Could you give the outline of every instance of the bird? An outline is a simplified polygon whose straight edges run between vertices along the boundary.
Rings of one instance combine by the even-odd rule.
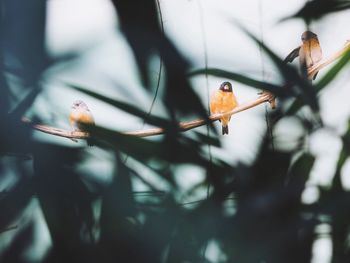
[[[285,58],[284,62],[287,63],[291,63],[295,58],[299,56],[299,60],[300,66],[302,71],[307,70],[310,68],[322,59],[322,51],[318,38],[316,34],[310,31],[306,31],[301,35],[302,45],[296,48]],[[314,79],[312,80],[315,80],[318,73],[319,72],[315,72],[312,77],[311,75],[310,78]]]
[[[210,102],[210,110],[211,114],[218,114],[228,112],[232,110],[239,105],[238,104],[236,97],[233,92],[231,83],[229,82],[224,82],[220,85],[219,89],[212,94]],[[225,116],[220,119],[220,121],[222,124],[222,134],[224,135],[229,133],[228,124],[231,118],[231,116]]]
[[[87,105],[81,100],[78,100],[74,101],[71,107],[71,111],[69,117],[70,124],[73,131],[86,131],[86,125],[95,125],[94,117],[93,116]],[[87,143],[89,146],[93,146],[94,144],[92,140],[91,139],[87,139]]]

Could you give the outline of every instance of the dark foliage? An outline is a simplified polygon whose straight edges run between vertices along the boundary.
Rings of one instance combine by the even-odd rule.
[[[177,125],[179,116],[200,116],[207,118],[205,108],[189,83],[188,75],[206,74],[233,80],[254,88],[269,90],[278,96],[284,106],[285,100],[292,99],[295,103],[273,116],[275,125],[293,115],[303,128],[302,142],[308,139],[309,134],[321,126],[298,114],[302,106],[310,107],[314,118],[319,112],[318,94],[332,82],[349,61],[349,52],[333,65],[315,86],[310,83],[293,68],[287,65],[270,49],[249,32],[245,32],[267,55],[275,65],[287,86],[268,83],[234,72],[214,68],[197,70],[188,74],[189,65],[167,37],[161,33],[155,1],[112,1],[121,23],[121,27],[136,58],[144,86],[150,90],[149,59],[154,52],[162,57],[166,74],[163,100],[170,118],[151,115],[134,105],[103,96],[97,91],[66,83],[72,88],[141,119],[149,124],[164,128],[166,133],[154,140],[134,137],[103,127],[88,127],[96,143],[95,149],[102,149],[112,156],[113,173],[108,184],[98,181],[99,172],[80,169],[82,164],[90,159],[84,148],[74,148],[38,141],[32,137],[32,131],[21,123],[21,118],[41,93],[40,82],[44,71],[54,60],[49,59],[44,48],[46,7],[45,0],[22,1],[16,0],[1,0],[0,5],[1,24],[0,39],[0,182],[4,180],[9,169],[16,176],[15,184],[5,189],[0,189],[0,249],[0,262],[32,262],[26,252],[36,240],[34,219],[23,220],[31,203],[37,202],[47,228],[52,242],[52,247],[40,259],[44,262],[209,262],[205,255],[208,245],[215,244],[223,255],[222,262],[274,262],[301,263],[311,261],[313,243],[317,235],[315,228],[324,222],[330,225],[333,248],[332,263],[349,262],[349,252],[350,194],[341,185],[341,172],[350,153],[350,123],[346,133],[341,137],[342,146],[332,184],[329,188],[320,188],[320,199],[312,205],[302,203],[301,198],[316,158],[303,148],[301,143],[289,150],[272,149],[269,131],[264,135],[261,145],[257,145],[257,157],[251,165],[240,163],[234,166],[215,156],[207,156],[207,146],[220,147],[220,139],[194,131],[180,134]],[[206,171],[207,178],[186,194],[190,196],[198,189],[210,185],[208,198],[190,203],[180,203],[180,185],[176,182],[177,168],[190,164]],[[306,20],[317,19],[328,13],[348,8],[348,1],[314,1],[309,2],[295,16]],[[10,96],[11,82],[5,77],[9,71],[21,80],[21,99],[13,100]],[[141,181],[149,189],[144,192],[134,192],[133,180]],[[168,186],[166,191],[145,176],[146,171]],[[11,230],[13,239],[10,244],[2,246],[3,239]],[[142,169],[138,169],[125,159],[125,155]],[[10,228],[17,223],[19,228]],[[22,158],[30,155],[30,160]]]
[[[310,0],[312,1],[307,1],[306,3],[297,13],[290,17],[291,18],[301,18],[308,24],[313,20],[317,20],[321,18],[325,15],[335,12],[341,11],[350,8],[350,1],[348,0]]]

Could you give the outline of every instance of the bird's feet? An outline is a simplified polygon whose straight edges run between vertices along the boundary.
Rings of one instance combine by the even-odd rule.
[[[77,139],[73,138],[74,134],[74,131],[71,131],[71,136],[73,137],[70,138],[72,141],[77,143],[79,141]]]
[[[266,96],[268,98],[266,99],[270,104],[271,108],[274,109],[276,108],[276,99],[275,95],[268,91],[262,91],[257,94],[260,95],[260,97],[262,97]]]

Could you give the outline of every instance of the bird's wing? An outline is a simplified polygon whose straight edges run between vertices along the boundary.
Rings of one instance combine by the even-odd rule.
[[[82,113],[79,117],[80,117],[78,121],[78,122],[89,125],[94,125],[95,123],[94,119],[91,113],[89,112],[84,112],[86,113]]]
[[[311,45],[311,54],[313,62],[313,64],[315,64],[322,60],[323,55],[322,54],[322,50],[319,41],[316,39],[312,39],[310,43]]]
[[[232,92],[224,94],[224,95],[221,106],[222,110],[222,112],[227,112],[232,111],[236,106],[237,108],[238,103],[236,97],[233,92]],[[231,118],[231,116],[226,116],[222,118],[222,120],[224,125],[227,125]]]
[[[73,124],[75,120],[73,115],[72,112],[69,116],[69,121],[71,126],[73,126]]]
[[[291,63],[295,58],[299,56],[299,51],[301,47],[300,46],[296,48],[284,59],[284,63]]]
[[[210,100],[210,110],[211,114],[215,114],[220,112],[220,106],[222,102],[221,92],[217,91],[213,93]]]

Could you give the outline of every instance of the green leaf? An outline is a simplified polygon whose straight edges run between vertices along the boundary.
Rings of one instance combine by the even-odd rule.
[[[326,74],[315,86],[316,90],[317,95],[318,94],[328,85],[329,85],[339,73],[348,63],[350,59],[350,51],[347,51],[342,57]],[[295,114],[303,105],[299,102],[301,101],[295,100],[286,112],[287,115]]]
[[[77,85],[66,83],[66,85],[95,98],[99,100],[109,104],[133,115],[141,118],[147,123],[158,127],[169,128],[173,127],[172,123],[169,121],[163,118],[152,115],[150,115],[146,112],[142,110],[141,110],[133,105],[107,97],[98,93],[91,91]]]
[[[9,116],[15,120],[18,120],[23,117],[24,114],[33,103],[35,100],[37,96],[41,91],[41,88],[33,88],[23,100],[19,102],[15,109],[12,110],[9,115],[11,115]]]
[[[94,137],[108,143],[112,147],[125,153],[135,159],[143,163],[155,160],[167,161],[171,163],[191,163],[201,165],[207,165],[209,161],[202,155],[202,150],[200,149],[201,143],[182,136],[178,138],[167,136],[164,137],[163,141],[153,141],[134,136],[126,135],[119,132],[104,128],[95,126],[96,127],[90,126],[88,130],[92,135]]]
[[[317,20],[328,14],[335,12],[341,11],[350,8],[350,1],[346,0],[314,0],[310,1],[307,1],[303,7],[296,13],[292,16],[283,19],[280,21],[284,21],[293,18],[302,18],[308,24],[309,24],[311,20]]]
[[[220,139],[219,141],[218,136],[212,137],[214,136],[209,136],[205,134],[199,132],[195,132],[196,135],[199,139],[202,144],[212,145],[213,146],[220,147]]]
[[[350,60],[350,50],[346,52],[341,58],[326,74],[316,85],[316,92],[318,93],[332,81],[338,74],[348,63]]]
[[[261,81],[256,80],[238,73],[230,72],[225,70],[214,68],[210,68],[206,69],[201,69],[195,70],[189,73],[189,76],[193,76],[201,74],[208,74],[214,76],[230,79],[251,87],[257,88],[258,89],[267,90],[273,93],[278,96],[283,97],[285,97],[289,95],[287,94],[291,94],[290,90],[284,88],[273,84]]]

